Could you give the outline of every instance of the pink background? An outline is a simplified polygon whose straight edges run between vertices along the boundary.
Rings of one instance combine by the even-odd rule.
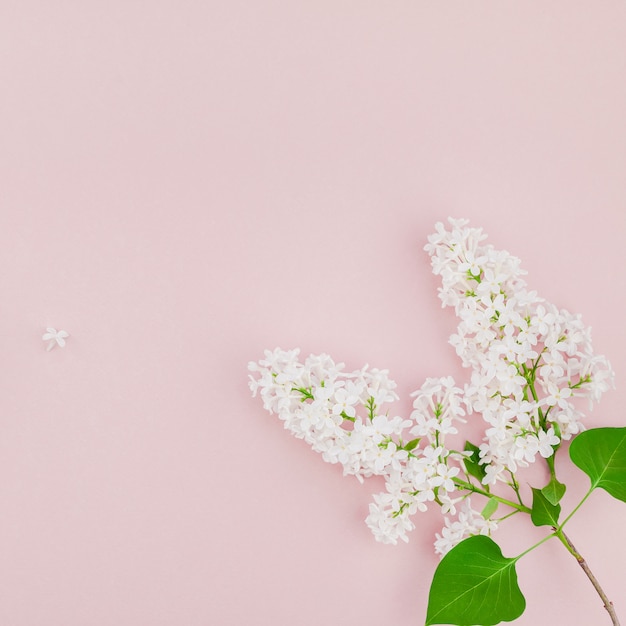
[[[626,265],[626,5],[620,1],[441,2],[348,0],[217,2],[206,1],[0,2],[0,218],[2,368],[0,382],[0,625],[9,626],[369,625],[423,622],[430,580],[436,564],[431,542],[441,523],[437,512],[421,516],[408,546],[377,545],[362,521],[379,482],[360,486],[295,440],[248,395],[246,365],[268,347],[301,347],[304,353],[327,351],[353,369],[365,363],[389,368],[402,396],[397,411],[409,412],[408,394],[429,375],[465,376],[447,342],[456,320],[441,309],[423,245],[435,222],[454,214],[484,227],[493,243],[521,257],[531,285],[549,300],[578,313],[594,328],[595,348],[612,360],[618,383],[589,420],[590,425],[624,425]],[[518,624],[609,624],[609,619],[582,571],[558,543],[550,542],[521,561],[518,573],[529,606]],[[598,491],[570,524],[570,532],[626,621],[626,506]],[[513,519],[495,536],[507,556],[519,553],[544,533]],[[588,485],[564,456],[557,467],[570,486],[563,508],[569,511]],[[40,336],[48,325],[71,332],[66,349],[46,352]]]

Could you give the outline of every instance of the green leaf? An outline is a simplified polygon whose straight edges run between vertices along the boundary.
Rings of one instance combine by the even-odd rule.
[[[562,498],[566,490],[566,485],[565,485],[557,480],[555,476],[550,481],[546,486],[541,489],[541,492],[551,505],[557,505]]]
[[[479,463],[480,459],[479,452],[479,447],[466,440],[464,451],[468,451],[472,454],[464,458],[464,463],[467,473],[480,481],[485,477],[486,473],[485,466]]]
[[[416,438],[406,443],[403,447],[403,449],[409,452],[415,449],[419,443],[421,439],[422,438]]]
[[[571,460],[591,478],[591,489],[602,488],[614,497],[626,503],[626,428],[597,428],[585,431],[576,436],[572,442],[569,451]]]
[[[487,502],[481,513],[482,517],[487,520],[495,513],[498,507],[498,501],[494,498],[490,498]]]
[[[513,621],[523,613],[526,603],[517,583],[517,575],[515,569],[516,558],[504,558],[498,544],[488,537],[479,535],[468,538],[461,542],[446,554],[437,568],[431,585],[425,626],[436,624],[451,624],[457,626],[494,626],[503,621]]]
[[[535,526],[541,526],[545,525],[557,527],[561,508],[559,504],[553,504],[547,499],[543,493],[543,490],[532,488],[533,496],[533,503],[531,513],[531,520]]]

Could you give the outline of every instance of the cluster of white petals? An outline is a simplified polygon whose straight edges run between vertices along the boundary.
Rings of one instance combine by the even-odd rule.
[[[456,424],[464,421],[465,411],[462,400],[462,390],[456,387],[452,377],[437,379],[427,379],[421,389],[414,393],[414,410],[411,414],[411,442],[406,447],[410,449],[407,460],[401,467],[392,469],[386,476],[386,492],[374,496],[374,503],[370,503],[369,512],[366,522],[377,539],[385,543],[397,543],[398,538],[408,542],[406,532],[413,529],[414,525],[410,518],[417,511],[426,511],[428,504],[436,501],[444,510],[454,513],[456,501],[452,496],[457,489],[455,481],[463,466],[464,455],[447,449],[446,436],[457,434]]]
[[[519,259],[483,243],[485,237],[481,229],[469,228],[466,220],[449,220],[450,229],[439,223],[425,248],[431,257],[433,272],[442,278],[442,287],[438,290],[443,306],[453,306],[460,322],[450,341],[465,366],[472,370],[470,383],[465,386],[464,400],[470,412],[480,414],[487,424],[480,454],[486,469],[485,485],[503,478],[507,471],[514,472],[532,462],[539,456],[547,458],[553,455],[554,447],[581,431],[583,414],[575,402],[575,398],[586,397],[590,406],[613,384],[613,371],[605,358],[594,354],[589,330],[578,316],[557,308],[526,288]]]
[[[265,409],[276,414],[296,437],[304,439],[330,463],[341,463],[345,473],[362,478],[377,474],[385,477],[385,491],[374,496],[366,522],[379,542],[408,541],[407,532],[415,528],[411,516],[435,503],[444,515],[444,526],[434,545],[441,556],[467,536],[489,533],[497,528],[492,512],[474,510],[469,496],[476,492],[490,497],[492,486],[500,480],[517,489],[514,474],[539,458],[550,458],[561,443],[581,431],[583,414],[576,398],[588,398],[590,408],[613,383],[613,372],[606,359],[593,353],[589,329],[578,316],[557,308],[527,289],[519,259],[485,244],[483,230],[467,227],[467,221],[450,219],[448,228],[439,222],[425,249],[431,257],[433,272],[443,280],[439,293],[443,306],[453,306],[460,323],[450,340],[465,367],[472,369],[470,381],[460,388],[451,377],[427,380],[415,396],[410,419],[389,416],[385,406],[397,399],[394,382],[388,378],[388,371],[367,368],[347,374],[327,355],[310,356],[301,364],[298,350],[265,351],[265,360],[249,364],[251,390],[262,397]],[[449,437],[458,434],[458,425],[477,418],[485,421],[484,437],[477,447],[471,443],[465,452],[449,448]]]
[[[344,365],[335,363],[328,355],[310,355],[303,364],[298,360],[299,350],[284,351],[278,348],[273,351],[265,350],[265,358],[257,363],[250,363],[250,386],[254,394],[260,392],[265,408],[271,413],[276,413],[288,430],[311,445],[314,450],[321,453],[326,462],[343,464],[344,474],[352,474],[360,478],[386,474],[406,461],[409,453],[400,446],[403,432],[412,423],[400,417],[389,418],[380,408],[397,399],[396,384],[388,378],[387,371],[366,368],[350,373],[343,373]]]
[[[445,517],[445,523],[441,533],[436,533],[435,550],[440,556],[445,554],[462,540],[473,535],[487,535],[497,529],[497,522],[492,519],[486,519],[480,512],[473,509],[471,505],[471,501],[469,497],[462,502],[459,508],[457,519],[453,521],[449,517]]]

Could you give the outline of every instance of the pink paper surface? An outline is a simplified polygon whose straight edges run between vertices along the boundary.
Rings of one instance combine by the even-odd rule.
[[[626,265],[626,4],[617,1],[496,3],[331,1],[300,2],[13,2],[0,0],[0,223],[2,368],[0,387],[0,625],[5,626],[335,626],[423,623],[430,581],[437,562],[431,543],[442,522],[437,511],[419,517],[409,545],[387,546],[376,543],[363,522],[371,495],[382,483],[360,485],[293,438],[249,396],[246,366],[274,346],[329,353],[353,370],[365,363],[390,369],[401,396],[396,411],[409,413],[411,392],[428,376],[466,376],[447,341],[455,326],[453,313],[441,310],[423,246],[435,223],[453,214],[484,228],[493,244],[522,258],[530,286],[561,307],[580,313],[594,330],[594,346],[613,363],[617,384],[588,420],[590,426],[624,425]],[[608,616],[581,570],[561,546],[552,540],[518,563],[528,607],[519,625],[609,624]],[[569,534],[626,620],[626,506],[597,491],[571,522]],[[495,536],[507,556],[519,553],[543,535],[525,520],[510,520]],[[569,486],[563,509],[570,510],[587,489],[587,480],[563,455],[557,467]],[[71,333],[66,347],[46,352],[41,336],[48,325]]]

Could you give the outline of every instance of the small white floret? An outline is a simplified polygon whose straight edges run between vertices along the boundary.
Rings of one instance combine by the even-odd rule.
[[[54,347],[58,346],[62,348],[65,347],[66,342],[65,340],[69,335],[68,331],[62,330],[57,331],[55,328],[49,327],[45,329],[47,332],[42,335],[42,339],[48,342],[46,349],[48,351],[52,350]]]

